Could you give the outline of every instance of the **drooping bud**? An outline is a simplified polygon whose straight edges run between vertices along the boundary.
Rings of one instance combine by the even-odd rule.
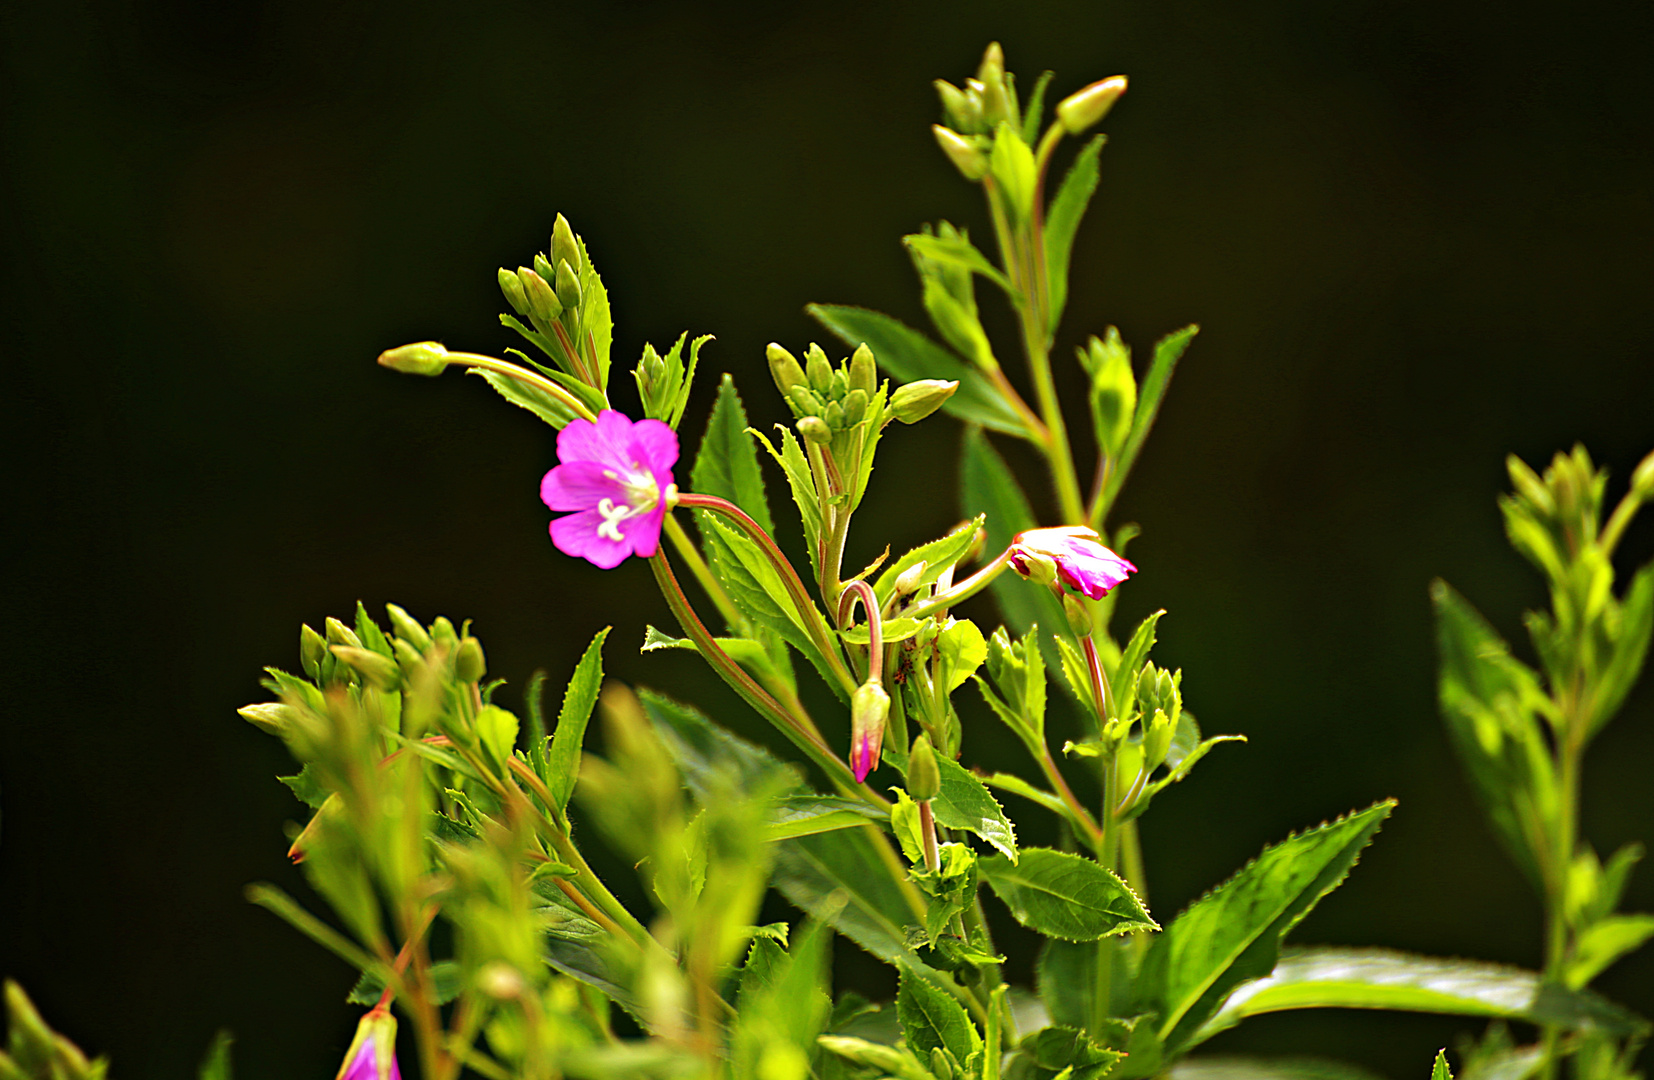
[[[889,696],[880,682],[869,681],[861,685],[852,696],[852,723],[850,765],[857,782],[861,783],[879,762],[883,736],[889,710]]]
[[[940,775],[934,751],[928,736],[920,734],[910,746],[906,788],[909,796],[919,803],[936,798],[940,790]]]
[[[939,146],[966,179],[974,182],[980,180],[988,170],[989,158],[975,143],[949,128],[939,125],[933,125],[933,131]]]
[[[582,267],[579,247],[570,225],[562,214],[558,214],[553,229],[550,254],[552,265],[558,265],[566,261],[577,274]]]
[[[460,643],[455,659],[455,675],[461,682],[474,683],[480,681],[486,673],[486,661],[480,642],[475,637],[467,636]]]
[[[1122,75],[1101,80],[1083,88],[1063,99],[1055,108],[1058,120],[1069,134],[1078,135],[1100,122],[1127,88],[1127,78]]]
[[[577,272],[568,261],[562,261],[557,264],[556,275],[556,295],[565,310],[578,309],[582,301],[582,294]]]
[[[877,365],[871,349],[864,343],[857,347],[850,359],[848,383],[852,389],[860,389],[870,396],[877,391]]]
[[[238,715],[266,733],[284,738],[291,725],[291,710],[289,706],[280,703],[270,702],[245,706],[237,710]]]
[[[430,647],[431,639],[423,626],[409,615],[406,610],[395,604],[386,604],[386,611],[396,636],[405,640],[416,649],[422,652]]]
[[[403,373],[430,376],[440,374],[447,364],[447,350],[441,343],[428,341],[401,346],[381,353],[377,362],[381,365]]]
[[[563,307],[555,292],[545,278],[535,271],[525,267],[519,267],[517,276],[524,288],[530,316],[535,321],[548,324],[562,315]]]
[[[958,380],[918,380],[903,385],[894,392],[890,400],[890,413],[905,424],[912,424],[929,416],[942,406],[959,388]]]
[[[502,267],[498,269],[497,278],[500,289],[510,305],[517,314],[526,316],[529,310],[525,293],[521,282],[515,273]]]
[[[818,416],[805,416],[797,421],[796,427],[801,437],[808,442],[820,445],[826,445],[832,441],[833,433],[827,422]]]
[[[400,685],[401,671],[396,661],[372,650],[345,645],[334,645],[332,649],[333,654],[359,675],[363,681],[382,691],[394,691]]]
[[[766,348],[766,356],[772,376],[778,391],[786,398],[794,388],[808,386],[803,368],[792,354],[778,343],[771,342]]]
[[[321,679],[321,664],[327,653],[327,644],[324,638],[307,624],[302,624],[300,634],[300,654],[302,667],[312,680],[319,683]]]
[[[400,1071],[395,1055],[396,1020],[385,1007],[379,1006],[364,1015],[335,1080],[400,1080]]]

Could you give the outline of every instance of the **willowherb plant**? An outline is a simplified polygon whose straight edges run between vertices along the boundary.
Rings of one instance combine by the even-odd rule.
[[[1601,484],[1582,457],[1562,459],[1544,482],[1518,469],[1511,533],[1552,577],[1557,609],[1532,623],[1551,691],[1501,650],[1466,606],[1442,587],[1445,709],[1497,823],[1550,902],[1553,951],[1545,973],[1377,950],[1286,948],[1284,937],[1348,872],[1394,806],[1388,800],[1285,838],[1173,918],[1150,915],[1137,818],[1229,735],[1206,737],[1182,698],[1182,676],[1151,659],[1160,611],[1118,638],[1109,630],[1115,593],[1137,569],[1123,555],[1137,528],[1109,518],[1195,327],[1158,341],[1141,379],[1112,327],[1078,350],[1094,457],[1081,460],[1053,380],[1051,348],[1067,297],[1069,251],[1097,182],[1101,134],[1083,145],[1049,198],[1047,179],[1063,141],[1094,129],[1127,88],[1118,76],[1069,94],[1045,121],[1046,72],[1023,100],[996,44],[962,88],[941,81],[940,149],[986,197],[995,259],[948,221],[905,237],[939,341],[882,313],[834,304],[808,309],[851,353],[769,346],[766,359],[785,423],[756,429],[728,374],[687,469],[678,437],[705,337],[644,351],[633,372],[645,417],[634,420],[611,408],[609,298],[584,242],[559,215],[547,252],[497,278],[512,312],[501,319],[539,352],[498,359],[421,342],[384,352],[380,364],[416,375],[465,368],[557,430],[558,463],[541,482],[555,548],[604,568],[646,558],[683,636],[643,627],[641,648],[693,650],[805,760],[801,769],[662,694],[602,683],[603,630],[577,662],[553,722],[542,713],[540,676],[530,681],[522,718],[495,704],[481,643],[444,617],[425,624],[396,606],[300,632],[301,674],[268,669],[273,700],[241,715],[284,740],[303,767],[285,781],[314,813],[291,847],[337,926],[267,884],[249,894],[362,973],[350,1000],[369,1007],[340,1077],[395,1077],[396,1008],[424,1077],[978,1078],[1308,1077],[1304,1064],[1190,1056],[1210,1037],[1258,1013],[1309,1007],[1410,1008],[1542,1025],[1538,1049],[1485,1040],[1462,1076],[1517,1075],[1574,1053],[1579,1077],[1626,1077],[1647,1023],[1584,988],[1598,970],[1654,932],[1650,917],[1611,915],[1634,853],[1601,864],[1574,836],[1579,750],[1634,680],[1647,647],[1653,575],[1645,569],[1623,602],[1613,599],[1607,554],[1654,477],[1646,462],[1630,500],[1597,532]],[[844,567],[846,541],[893,420],[912,425],[940,411],[964,423],[960,524],[939,539],[900,538],[867,568]],[[828,945],[840,934],[898,971],[893,1004],[833,993]],[[603,840],[639,867],[652,906],[631,911],[590,868],[571,801]],[[1042,938],[1034,988],[1009,986],[987,912],[994,903]],[[1030,761],[979,768],[960,710],[1006,724]],[[1056,500],[1038,511],[991,439],[1021,439],[1043,460]],[[1060,821],[1063,849],[1027,846],[996,792]],[[978,317],[978,278],[1011,306],[1020,340],[996,346]],[[770,887],[805,913],[800,924],[754,925]],[[1004,624],[986,627],[952,612],[984,590],[996,598]],[[1059,713],[1083,734],[1054,752],[1045,724]],[[582,748],[593,715],[605,726],[607,759]],[[770,505],[766,458],[790,497],[785,515]],[[822,682],[833,704],[812,714],[800,686]],[[1030,403],[1000,363],[1020,351]],[[776,538],[801,539],[808,564],[790,562]],[[1362,1075],[1321,1063],[1313,1075]]]

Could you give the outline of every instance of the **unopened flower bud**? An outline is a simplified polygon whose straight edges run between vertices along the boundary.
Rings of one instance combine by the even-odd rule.
[[[864,343],[857,347],[850,359],[848,383],[852,389],[859,389],[871,396],[877,389],[877,365],[871,349]]]
[[[327,653],[327,644],[324,638],[307,624],[303,624],[300,633],[300,646],[301,666],[313,681],[320,682],[321,676],[321,664]]]
[[[480,642],[474,637],[468,636],[460,642],[455,659],[455,675],[461,682],[474,683],[480,681],[486,673],[486,661]]]
[[[835,432],[845,429],[845,415],[843,406],[837,401],[828,402],[823,417],[828,428]]]
[[[335,645],[332,649],[333,654],[359,675],[363,681],[382,691],[393,691],[400,685],[401,671],[396,661],[372,650],[345,645]]]
[[[987,46],[976,77],[983,87],[982,96],[982,109],[984,120],[991,126],[1003,120],[1014,124],[1019,121],[1011,105],[1006,83],[1003,52],[998,42],[994,42]]]
[[[948,1054],[945,1049],[939,1046],[935,1046],[930,1050],[929,1061],[930,1071],[937,1080],[954,1080],[955,1074]]]
[[[889,710],[889,696],[880,682],[870,681],[861,685],[852,696],[852,724],[850,766],[857,782],[861,783],[879,762],[883,736]]]
[[[1055,108],[1058,120],[1069,134],[1078,135],[1100,122],[1127,88],[1127,78],[1122,75],[1108,78],[1089,85],[1063,99]]]
[[[399,636],[392,641],[392,647],[397,662],[405,676],[412,676],[420,667],[423,663],[423,656],[417,649]]]
[[[793,386],[788,395],[796,413],[801,416],[818,416],[825,411],[825,403],[806,385]]]
[[[1640,497],[1644,499],[1654,499],[1654,453],[1650,453],[1639,464],[1634,471],[1631,482],[1632,490]]]
[[[483,966],[476,978],[478,989],[487,996],[499,1000],[513,1000],[521,997],[526,988],[526,983],[522,976],[516,969],[501,961],[494,961]]]
[[[842,401],[844,421],[847,426],[853,426],[861,421],[866,414],[868,402],[868,393],[860,388],[851,390]]]
[[[238,715],[266,733],[283,738],[291,726],[291,710],[289,706],[279,703],[271,702],[245,706],[237,710]]]
[[[796,427],[800,435],[805,441],[820,445],[825,445],[831,442],[833,435],[832,431],[827,422],[816,416],[805,416],[797,421]]]
[[[933,125],[933,131],[939,146],[966,179],[974,182],[979,180],[987,173],[989,162],[988,156],[969,139],[942,125]]]
[[[406,610],[395,604],[386,604],[386,611],[396,636],[405,640],[416,649],[422,652],[430,646],[431,640],[423,626],[409,615]]]
[[[807,386],[807,380],[803,369],[795,357],[781,345],[772,342],[766,348],[766,356],[773,379],[777,388],[783,396],[787,397],[794,388]]]
[[[326,641],[331,645],[345,645],[361,649],[362,643],[354,631],[337,619],[329,616],[325,621]]]
[[[818,345],[813,343],[807,352],[806,371],[809,383],[815,393],[825,398],[831,394],[833,370],[825,354]]]
[[[1164,711],[1156,710],[1151,719],[1146,723],[1143,741],[1144,769],[1150,771],[1160,766],[1165,760],[1169,750],[1175,727]]]
[[[910,746],[907,776],[907,793],[918,803],[936,798],[940,790],[940,775],[933,747],[926,735],[920,734]]]
[[[431,626],[430,635],[434,643],[441,645],[444,649],[450,652],[457,648],[459,643],[457,634],[450,620],[445,616],[438,616]]]
[[[367,1013],[360,1021],[355,1037],[336,1076],[336,1080],[400,1080],[400,1070],[395,1056],[396,1020],[385,1007],[380,1006]]]
[[[381,365],[403,373],[430,376],[439,375],[446,366],[448,351],[439,342],[427,341],[407,345],[382,352],[376,361]]]
[[[515,273],[502,267],[498,269],[497,278],[500,289],[510,305],[517,314],[526,316],[529,310],[526,296],[521,282]]]
[[[536,253],[533,259],[533,270],[549,283],[554,283],[556,279],[556,272],[554,264],[541,253]]]
[[[982,123],[981,97],[963,91],[944,80],[938,79],[934,83],[939,95],[944,115],[952,127],[971,133],[980,130]]]
[[[563,305],[546,279],[537,272],[525,267],[519,267],[517,275],[523,287],[531,318],[539,322],[548,323],[558,318],[563,310]]]
[[[902,572],[895,578],[894,589],[896,595],[901,596],[913,593],[918,587],[928,567],[927,561],[922,559]]]
[[[550,256],[553,266],[566,262],[578,273],[581,268],[581,258],[578,244],[569,224],[563,214],[558,214],[552,231]]]
[[[912,424],[929,416],[942,406],[955,392],[959,386],[958,380],[918,380],[903,385],[894,392],[890,400],[890,413],[905,424]]]
[[[562,261],[557,264],[556,275],[556,295],[565,310],[578,309],[582,301],[582,295],[577,272],[568,261]]]

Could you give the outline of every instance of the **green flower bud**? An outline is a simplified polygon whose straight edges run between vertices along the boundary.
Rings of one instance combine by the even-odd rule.
[[[851,389],[860,389],[870,396],[877,391],[877,365],[871,349],[864,343],[856,348],[850,360],[848,381]]]
[[[455,659],[455,675],[461,682],[474,683],[480,681],[486,673],[486,663],[483,650],[478,639],[467,635],[460,643]]]
[[[850,765],[857,782],[863,782],[868,774],[879,763],[883,736],[889,712],[890,698],[880,682],[870,681],[861,685],[852,696],[852,724]]]
[[[842,405],[844,419],[846,426],[853,426],[861,421],[866,414],[868,403],[868,393],[860,388],[850,390],[844,399]]]
[[[549,261],[544,254],[538,253],[533,257],[533,270],[549,283],[554,283],[556,279],[555,265]]]
[[[833,370],[829,395],[831,400],[842,401],[844,397],[849,391],[850,386],[846,371],[842,366]]]
[[[562,214],[558,214],[555,221],[551,241],[550,255],[552,264],[557,266],[566,261],[577,274],[581,268],[581,255],[576,239],[568,222]]]
[[[832,401],[827,404],[823,417],[828,428],[835,432],[843,430],[845,426],[845,416],[843,407],[838,401]]]
[[[422,654],[410,643],[399,637],[392,640],[392,647],[398,664],[405,676],[412,676],[423,664]]]
[[[800,385],[792,388],[788,394],[789,399],[799,416],[818,416],[825,411],[825,403],[807,386]]]
[[[320,682],[320,670],[323,659],[327,654],[327,644],[324,638],[307,624],[303,624],[300,633],[300,648],[301,664],[305,672],[313,681]]]
[[[1646,499],[1654,498],[1654,451],[1647,455],[1634,470],[1631,483],[1632,490],[1641,498]]]
[[[270,702],[245,706],[237,710],[239,716],[266,733],[284,738],[292,723],[292,711],[290,707],[280,703]]]
[[[819,395],[825,398],[831,393],[833,370],[825,354],[818,345],[813,343],[807,352],[806,371],[811,388]]]
[[[369,649],[346,645],[334,645],[331,650],[336,657],[347,665],[361,677],[362,681],[382,691],[395,690],[400,684],[401,672],[397,662]]]
[[[434,643],[441,645],[445,650],[451,652],[459,647],[458,637],[450,620],[445,616],[438,616],[431,626],[430,635]]]
[[[982,127],[982,112],[980,96],[963,91],[944,80],[938,79],[934,84],[938,92],[945,117],[952,127],[970,133],[980,131]]]
[[[557,264],[556,277],[556,295],[565,310],[578,309],[583,301],[577,272],[569,262],[563,261]]]
[[[498,269],[497,279],[503,295],[516,313],[523,316],[527,316],[529,311],[526,295],[521,282],[515,273],[502,267]]]
[[[954,1080],[955,1073],[950,1060],[950,1056],[943,1047],[937,1046],[931,1049],[929,1062],[930,1070],[937,1080]]]
[[[989,158],[973,141],[942,125],[933,125],[932,129],[939,146],[966,179],[974,182],[979,180],[988,172]]]
[[[936,798],[940,790],[940,775],[933,748],[927,736],[920,734],[910,746],[907,776],[907,789],[909,796],[919,803]]]
[[[1069,134],[1078,135],[1100,122],[1127,88],[1127,78],[1121,74],[1096,82],[1065,98],[1056,106],[1057,119]]]
[[[447,349],[439,342],[427,341],[407,345],[382,352],[376,361],[381,365],[403,373],[430,376],[440,374],[447,364]]]
[[[977,74],[977,79],[982,85],[982,111],[984,120],[991,126],[1005,120],[1015,124],[1019,119],[1012,105],[1006,83],[1003,52],[998,42],[992,42],[986,49]]]
[[[325,621],[326,639],[329,644],[336,645],[346,645],[356,648],[362,648],[362,642],[352,630],[336,618],[328,617]]]
[[[430,647],[431,639],[422,625],[399,606],[394,604],[386,604],[386,610],[396,636],[401,638],[421,652]]]
[[[805,441],[819,445],[826,445],[831,442],[833,435],[832,431],[824,420],[816,416],[805,416],[797,421],[796,427],[800,435]]]
[[[955,380],[918,380],[903,385],[894,392],[890,400],[890,413],[905,424],[912,424],[929,416],[944,404],[958,389],[959,383]]]
[[[901,596],[913,593],[918,587],[928,567],[928,562],[922,559],[899,574],[894,583],[894,591],[896,595]]]
[[[1176,728],[1164,711],[1155,710],[1150,720],[1146,723],[1142,747],[1144,756],[1143,769],[1151,771],[1160,766],[1165,760]]]
[[[517,275],[524,289],[530,317],[537,322],[548,324],[562,315],[563,307],[555,292],[545,278],[535,271],[524,267],[519,267]]]
[[[807,386],[807,380],[803,369],[792,354],[777,343],[772,342],[766,348],[766,355],[773,381],[783,397],[787,397],[795,387]]]

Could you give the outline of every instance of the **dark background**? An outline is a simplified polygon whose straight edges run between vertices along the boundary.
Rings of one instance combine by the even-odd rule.
[[[354,1024],[343,966],[240,897],[252,879],[302,890],[281,829],[302,810],[271,777],[291,764],[279,745],[234,717],[266,663],[296,666],[296,626],[395,599],[420,616],[473,617],[508,704],[536,665],[564,677],[591,634],[611,622],[610,673],[667,689],[753,730],[691,657],[637,656],[644,622],[671,623],[641,564],[603,573],[550,548],[536,482],[553,460],[550,431],[472,379],[403,379],[373,366],[381,348],[425,337],[493,353],[506,346],[493,268],[528,261],[562,210],[590,244],[615,303],[617,404],[642,342],[715,332],[685,432],[694,440],[719,370],[734,371],[760,425],[782,419],[762,368],[762,344],[821,337],[801,310],[806,301],[859,302],[923,322],[899,236],[941,216],[985,230],[978,200],[932,145],[933,77],[965,78],[992,37],[1025,80],[1053,67],[1056,96],[1121,71],[1133,88],[1111,117],[1101,190],[1077,246],[1073,298],[1057,354],[1112,322],[1139,348],[1190,320],[1203,323],[1120,511],[1143,524],[1121,622],[1167,607],[1158,657],[1185,670],[1187,699],[1211,732],[1247,732],[1250,745],[1222,748],[1144,820],[1153,908],[1165,918],[1287,831],[1394,794],[1401,806],[1353,876],[1295,935],[1302,942],[1373,944],[1538,964],[1539,907],[1490,839],[1436,718],[1428,581],[1444,575],[1514,638],[1522,609],[1543,602],[1536,576],[1505,546],[1495,504],[1507,451],[1538,463],[1580,439],[1613,470],[1610,498],[1654,440],[1650,7],[1635,3],[1269,2],[780,5],[62,2],[0,10],[4,349],[5,568],[0,579],[0,973],[22,979],[54,1022],[129,1078],[189,1075],[215,1027],[233,1028],[243,1078],[329,1075]],[[849,558],[928,540],[953,522],[958,425],[941,417],[890,438]],[[1436,1048],[1481,1025],[1449,1018],[1324,1012],[1256,1020],[1218,1046],[1335,1054],[1401,1078],[1423,1076]],[[1647,678],[1589,758],[1583,827],[1600,852],[1654,833],[1654,692]],[[1612,968],[1600,988],[1654,1015],[1654,950]],[[1006,745],[982,716],[967,731],[966,762],[992,760]],[[1647,520],[1626,541],[1621,574],[1654,554]],[[839,974],[878,991],[882,976],[844,949]],[[1643,870],[1626,906],[1654,907],[1654,873]],[[1038,840],[1039,812],[1013,804]]]

